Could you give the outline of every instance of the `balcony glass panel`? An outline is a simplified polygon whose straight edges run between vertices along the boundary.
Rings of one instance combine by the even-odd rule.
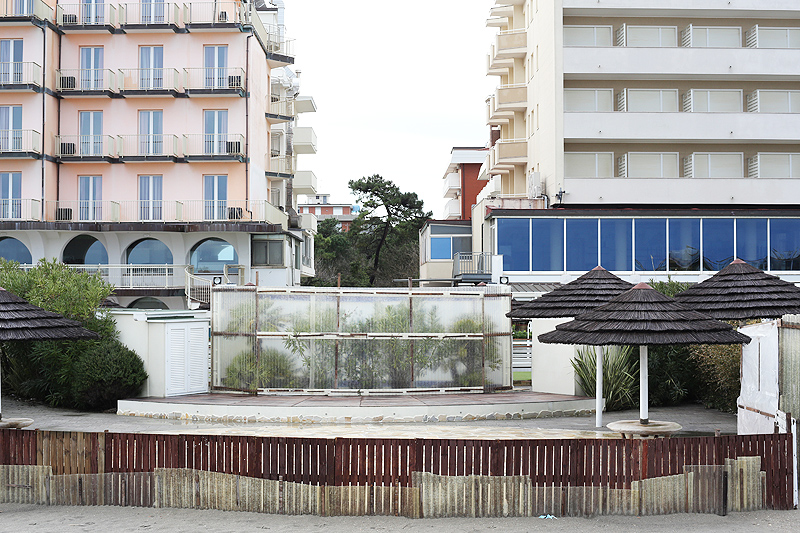
[[[723,268],[733,260],[734,256],[734,223],[733,219],[704,219],[702,224],[703,234],[703,270],[717,271]]]
[[[503,256],[503,267],[504,271],[530,271],[530,219],[498,219],[497,224],[497,253]]]
[[[692,111],[697,112],[742,112],[742,92],[738,90],[692,90]]]
[[[610,47],[613,43],[613,31],[611,26],[564,26],[564,46],[602,47]]]
[[[452,259],[451,246],[451,237],[431,237],[431,260],[443,260]]]
[[[743,219],[736,219],[736,256],[752,266],[764,270],[768,269],[767,258],[767,219]]]
[[[669,219],[669,269],[672,271],[700,271],[700,219]]]
[[[613,89],[565,89],[564,94],[564,110],[568,112],[608,112],[613,111]]]
[[[758,28],[758,48],[800,48],[800,28]]]
[[[627,110],[630,112],[678,112],[678,90],[644,89],[628,89],[627,94]]]
[[[626,45],[630,47],[677,47],[678,43],[678,34],[677,27],[636,26],[628,26],[627,33]]]
[[[759,171],[758,176],[765,178],[785,178],[789,177],[796,178],[800,177],[800,154],[759,154]]]
[[[613,153],[570,152],[565,153],[565,176],[576,178],[603,177],[613,177]]]
[[[564,267],[564,221],[561,219],[534,219],[532,221],[533,260],[532,271],[563,271]]]
[[[742,47],[741,28],[735,27],[694,27],[692,34],[692,47],[708,47],[719,48]]]
[[[636,254],[635,269],[638,271],[665,271],[667,263],[666,248],[666,239],[667,235],[666,226],[666,219],[637,219],[635,222],[635,242]]]
[[[566,271],[587,271],[599,265],[598,252],[598,219],[568,219],[566,222]]]
[[[776,271],[786,270],[787,271],[800,271],[800,220],[796,219],[770,219],[769,223],[770,249],[770,269]]]
[[[632,271],[632,219],[602,219],[600,228],[601,234],[601,248],[600,265],[604,268],[611,271]]]
[[[678,169],[679,167],[679,154],[675,153],[628,153],[627,176],[633,178],[675,178],[679,177]]]
[[[743,155],[739,153],[730,154],[724,153],[695,153],[694,157],[693,176],[697,178],[730,178],[743,177]]]
[[[800,91],[763,90],[758,92],[759,104],[759,111],[766,113],[800,113]]]

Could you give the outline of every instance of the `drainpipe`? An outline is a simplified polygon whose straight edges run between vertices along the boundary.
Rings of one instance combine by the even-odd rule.
[[[56,134],[60,136],[61,114],[61,99],[56,96],[56,104],[57,108],[56,111],[57,115],[56,130]],[[56,163],[56,201],[60,201],[60,170],[61,166],[60,163]],[[57,34],[58,43],[57,64],[57,69],[61,69],[62,51],[62,34]]]
[[[250,77],[250,45],[253,34],[251,31],[246,38],[246,59],[245,64],[247,71],[245,77],[245,86],[246,128],[245,151],[245,184],[246,188],[245,195],[245,209],[249,211],[249,180],[250,164],[249,160],[250,132],[249,125],[250,119],[249,115],[250,99],[249,83]],[[258,16],[258,13],[253,13],[253,16]]]
[[[41,192],[40,215],[40,220],[44,221],[45,206],[45,156],[46,152],[45,148],[47,136],[45,131],[46,115],[46,93],[45,89],[47,86],[47,71],[46,58],[47,52],[46,37],[47,27],[44,23],[41,28],[42,32],[42,45],[43,49],[42,54],[42,110],[41,145],[42,154],[41,161]]]

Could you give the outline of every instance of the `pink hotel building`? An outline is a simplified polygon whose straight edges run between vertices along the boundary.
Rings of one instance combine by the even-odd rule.
[[[204,302],[209,283],[252,283],[275,286],[299,285],[301,277],[314,275],[313,250],[316,216],[296,213],[297,195],[317,192],[314,173],[296,170],[297,155],[317,152],[314,130],[296,126],[297,113],[316,110],[312,98],[299,96],[292,47],[283,27],[283,2],[224,0],[174,3],[158,0],[120,3],[97,0],[0,0],[0,257],[26,264],[52,257],[81,269],[98,270],[116,287],[115,295],[120,306],[176,308]]]

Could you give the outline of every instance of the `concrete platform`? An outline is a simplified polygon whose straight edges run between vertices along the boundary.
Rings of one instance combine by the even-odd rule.
[[[180,420],[219,422],[297,423],[319,422],[324,423],[460,422],[478,420],[514,420],[568,416],[586,416],[594,413],[594,398],[525,391],[510,391],[494,393],[407,394],[391,396],[249,395],[226,393],[199,394],[167,398],[139,398],[118,401],[118,415]]]

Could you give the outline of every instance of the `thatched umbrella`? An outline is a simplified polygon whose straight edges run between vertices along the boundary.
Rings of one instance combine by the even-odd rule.
[[[79,322],[65,318],[56,313],[50,312],[31,304],[14,294],[0,287],[0,341],[61,340],[99,338],[98,334],[82,327]],[[2,420],[2,411],[0,403],[0,420]]]
[[[633,287],[633,284],[623,280],[609,272],[600,265],[572,281],[512,310],[507,316],[514,319],[554,318],[575,317],[594,309]],[[603,373],[602,363],[603,359],[603,351],[601,347],[596,355],[596,427],[602,427]]]
[[[733,321],[762,318],[778,318],[786,314],[800,314],[800,288],[775,276],[767,274],[761,270],[746,263],[739,258],[734,261],[711,277],[674,296],[677,301],[688,308],[704,313],[716,319]]]
[[[734,330],[731,325],[713,319],[696,311],[688,309],[644,283],[640,283],[631,289],[592,311],[580,316],[574,320],[557,326],[556,330],[539,336],[539,341],[545,343],[603,345],[640,345],[640,424],[649,424],[648,403],[647,349],[651,345],[724,344],[745,344],[751,342],[749,337]]]

